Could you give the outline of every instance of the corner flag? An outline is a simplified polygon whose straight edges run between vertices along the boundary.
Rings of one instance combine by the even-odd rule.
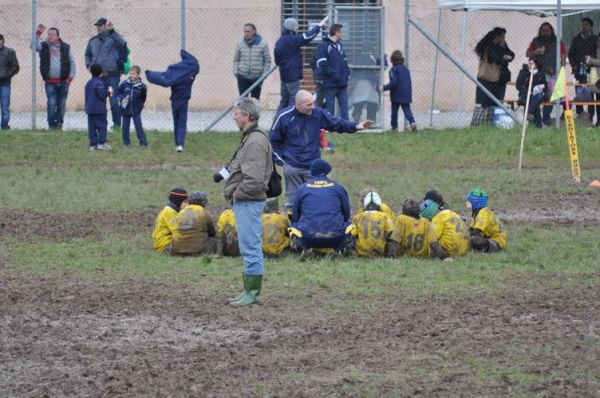
[[[564,97],[565,95],[565,76],[564,65],[560,70],[554,89],[551,96],[550,101],[553,102]]]

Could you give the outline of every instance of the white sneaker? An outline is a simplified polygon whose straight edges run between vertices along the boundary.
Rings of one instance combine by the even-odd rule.
[[[96,146],[90,146],[89,149],[91,152],[95,151],[97,150]]]
[[[97,147],[98,150],[109,150],[113,148],[108,144],[104,143],[106,144],[99,144]]]
[[[176,151],[180,153],[183,152],[183,146],[179,145],[180,146],[176,146]]]

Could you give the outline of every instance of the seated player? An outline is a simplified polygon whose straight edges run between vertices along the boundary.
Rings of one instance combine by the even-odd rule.
[[[374,188],[367,187],[360,191],[359,205],[356,211],[356,216],[364,211],[364,201],[367,195],[371,192],[377,192]],[[389,207],[386,203],[382,202],[380,211],[384,213],[395,222],[396,216],[394,212],[391,207]]]
[[[299,187],[295,196],[292,209],[292,226],[290,230],[294,236],[295,244],[302,252],[300,259],[302,262],[312,255],[311,248],[331,248],[339,254],[344,250],[350,225],[350,209],[348,195],[344,187],[327,176],[331,171],[330,163],[318,158],[311,163],[311,179]]]
[[[215,236],[216,232],[214,223],[206,208],[208,201],[206,194],[202,192],[194,192],[189,196],[188,205],[178,213],[176,219],[176,227],[173,233],[173,238],[171,254],[202,254],[215,253],[216,249],[216,240]]]
[[[232,209],[225,209],[218,218],[216,232],[217,243],[216,250],[216,257],[222,257],[223,255],[235,257],[240,256],[239,246],[235,221],[235,215]]]
[[[262,240],[262,250],[266,255],[275,256],[280,254],[289,247],[289,238],[287,230],[290,226],[290,222],[287,216],[285,216],[279,213],[278,203],[277,199],[271,199],[266,202],[264,213],[261,218],[262,220],[263,231]]]
[[[435,231],[433,226],[427,219],[420,216],[418,203],[412,199],[407,199],[404,203],[402,209],[402,214],[397,217],[388,247],[388,255],[392,257],[398,257],[402,255],[407,255],[413,257],[436,257],[445,261],[452,261],[452,258],[447,255],[438,242],[435,236]]]
[[[487,206],[488,198],[487,191],[475,188],[466,197],[467,201],[466,205],[472,210],[472,214],[469,231],[471,249],[486,252],[496,252],[506,247],[507,237],[501,222],[496,218],[491,210]]]
[[[365,210],[353,217],[353,227],[352,231],[354,251],[360,256],[383,256],[386,252],[386,246],[393,231],[393,221],[388,215],[381,211],[382,199],[375,191],[370,191],[365,198],[363,204]]]
[[[170,253],[174,230],[176,229],[176,218],[178,213],[188,198],[188,194],[184,189],[178,188],[174,188],[170,193],[168,198],[169,200],[157,217],[152,235],[154,249],[158,252],[165,253]]]
[[[468,251],[469,247],[469,238],[467,226],[457,213],[445,208],[445,203],[441,194],[434,190],[431,190],[426,193],[424,202],[420,205],[420,214],[432,222],[434,226],[437,240],[448,255],[453,257],[465,255]]]

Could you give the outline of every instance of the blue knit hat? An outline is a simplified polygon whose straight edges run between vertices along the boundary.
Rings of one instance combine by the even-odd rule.
[[[283,25],[285,30],[286,29],[289,30],[293,30],[299,26],[297,19],[293,18],[286,18]]]
[[[467,201],[471,204],[474,211],[478,210],[487,206],[488,198],[487,192],[485,190],[474,188],[466,197]]]
[[[326,161],[322,159],[315,159],[311,164],[311,169],[310,167],[312,177],[325,176],[331,172],[332,168],[330,164]]]

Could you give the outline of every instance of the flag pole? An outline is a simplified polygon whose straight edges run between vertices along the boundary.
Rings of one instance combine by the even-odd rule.
[[[518,168],[519,171],[521,171],[522,167],[524,148],[525,132],[528,124],[528,120],[527,120],[532,87],[534,66],[533,62],[529,62],[529,68],[530,74],[528,86],[528,94],[526,99],[526,103],[523,124],[522,129],[520,149]]]

